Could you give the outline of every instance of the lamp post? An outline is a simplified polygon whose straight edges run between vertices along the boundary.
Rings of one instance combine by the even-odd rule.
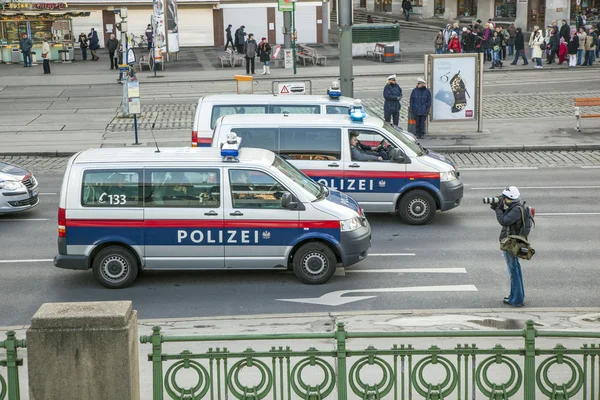
[[[296,40],[297,36],[295,20],[296,0],[291,0],[292,4],[292,43],[293,65],[293,73],[295,76],[297,72],[296,65]]]

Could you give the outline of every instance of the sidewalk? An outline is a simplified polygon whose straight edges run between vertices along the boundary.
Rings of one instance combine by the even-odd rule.
[[[393,311],[378,314],[368,313],[324,313],[285,315],[268,315],[204,318],[146,320],[140,319],[138,327],[138,335],[152,335],[152,326],[160,326],[162,334],[179,336],[200,335],[269,334],[294,333],[325,333],[334,330],[338,322],[344,322],[347,332],[377,332],[428,331],[433,333],[441,331],[487,331],[522,330],[529,319],[535,322],[536,329],[559,331],[600,331],[600,308],[564,309],[522,309],[515,311],[504,308],[497,309]],[[426,349],[436,344],[443,349],[453,348],[458,344],[475,344],[482,349],[490,349],[499,344],[511,349],[523,348],[523,339],[503,338],[497,337],[452,339],[436,338],[384,339],[351,339],[348,346],[349,350],[360,350],[372,345],[378,349],[390,348],[393,344],[402,345],[410,344],[417,349]],[[250,347],[257,351],[268,352],[272,346],[290,346],[294,350],[303,350],[313,347],[319,350],[331,351],[333,340],[288,340],[281,343],[256,341],[185,343],[167,343],[163,345],[163,352],[173,354],[188,349],[194,353],[204,353],[209,348],[226,347],[231,351],[243,351]],[[139,354],[141,399],[152,399],[152,369],[146,355],[151,352],[151,344],[139,344]],[[536,348],[549,349],[560,343],[570,350],[595,341],[569,338],[546,339],[537,338]],[[24,367],[20,368],[21,400],[28,400],[27,371],[27,351],[20,349],[18,355],[24,359]],[[426,376],[434,382],[446,376],[442,368],[426,369]],[[26,326],[0,327],[0,337],[5,337],[5,330],[15,330],[19,339],[25,337]],[[506,370],[500,368],[494,370],[496,382],[500,381]],[[380,376],[378,371],[370,371],[364,379]],[[186,375],[180,385],[191,384],[193,379]],[[6,371],[0,366],[0,372],[5,376]],[[456,363],[455,358],[450,358],[451,362]],[[520,358],[515,359],[522,365]],[[478,361],[483,361],[484,355]]]

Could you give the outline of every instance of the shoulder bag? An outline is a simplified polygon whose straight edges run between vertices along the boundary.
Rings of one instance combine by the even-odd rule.
[[[535,251],[528,240],[527,236],[515,235],[509,235],[500,241],[500,249],[507,252],[512,255],[522,259],[529,260],[535,255]],[[525,226],[525,221],[523,208],[520,206],[520,210],[522,218],[523,226]]]

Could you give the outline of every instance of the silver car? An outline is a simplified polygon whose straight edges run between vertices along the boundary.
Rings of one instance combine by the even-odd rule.
[[[18,166],[7,163],[0,162],[0,215],[3,214],[24,211],[34,207],[38,204],[39,200],[38,196],[39,192],[38,183],[31,172]]]

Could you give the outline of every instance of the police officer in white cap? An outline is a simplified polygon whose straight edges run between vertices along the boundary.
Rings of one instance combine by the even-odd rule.
[[[383,93],[384,101],[384,117],[385,121],[389,123],[393,120],[393,125],[398,126],[400,109],[401,108],[402,90],[396,82],[396,75],[390,75],[387,79],[387,83],[385,87]]]
[[[416,122],[416,126],[415,135],[419,138],[423,138],[425,135],[425,123],[432,104],[432,98],[431,93],[425,85],[426,83],[423,78],[418,78],[416,88],[412,90],[410,98],[410,109]]]
[[[517,235],[524,236],[524,229],[520,193],[517,187],[511,186],[505,189],[501,194],[499,203],[491,203],[491,208],[495,211],[497,219],[502,227],[499,239],[501,241],[509,235]],[[522,307],[524,304],[524,290],[521,266],[518,257],[504,250],[504,256],[507,265],[510,281],[510,292],[509,296],[504,298],[504,303],[516,307]]]

